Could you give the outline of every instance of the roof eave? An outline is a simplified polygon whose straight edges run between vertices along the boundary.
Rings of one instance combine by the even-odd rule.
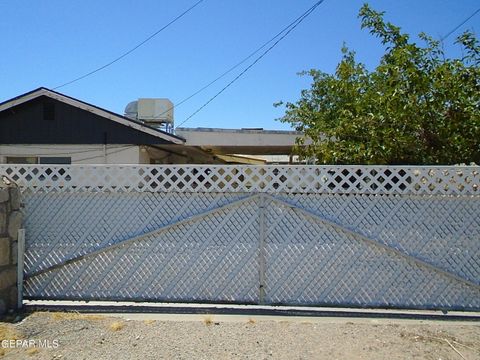
[[[41,87],[34,90],[0,103],[0,112],[34,99],[41,96],[45,96],[68,104],[116,122],[131,128],[168,141],[172,143],[181,145],[185,143],[186,140],[178,136],[156,129],[133,120],[121,115],[99,107],[68,96],[46,88]]]

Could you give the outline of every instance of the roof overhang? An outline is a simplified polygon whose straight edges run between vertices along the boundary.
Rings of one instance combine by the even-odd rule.
[[[185,140],[180,137],[148,126],[123,116],[99,107],[87,103],[65,95],[46,88],[42,87],[6,101],[0,104],[0,112],[11,108],[32,100],[41,96],[45,96],[50,98],[92,113],[120,124],[170,142],[174,144],[184,144]]]
[[[225,155],[230,154],[267,155],[287,155],[291,154],[297,138],[302,137],[303,133],[295,131],[272,130],[256,129],[229,129],[207,128],[177,128],[175,133],[186,139],[186,145],[200,147],[205,150],[217,154],[221,154]]]

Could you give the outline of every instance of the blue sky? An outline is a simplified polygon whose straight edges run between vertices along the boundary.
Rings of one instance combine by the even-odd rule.
[[[316,2],[312,0],[226,0],[206,0],[191,12],[133,53],[110,67],[87,78],[58,90],[65,94],[122,114],[127,103],[140,97],[168,97],[175,103],[190,95],[260,46]],[[110,61],[136,45],[193,4],[195,0],[162,1],[156,0],[135,1],[117,0],[93,1],[35,0],[0,0],[2,51],[0,58],[0,102],[41,86],[52,88],[84,74]],[[242,78],[183,126],[236,128],[247,127],[262,127],[266,129],[288,129],[287,125],[274,120],[282,115],[283,110],[272,106],[279,100],[296,101],[302,88],[309,87],[310,79],[297,76],[299,71],[315,68],[332,73],[341,56],[340,51],[343,41],[357,52],[357,58],[372,69],[383,52],[379,42],[361,29],[357,13],[364,1],[350,0],[326,0],[320,7]],[[478,0],[410,0],[394,1],[369,1],[373,9],[385,11],[387,19],[413,35],[423,31],[439,39],[480,7]],[[175,110],[175,118],[177,125],[203,104],[237,74],[239,69]],[[456,35],[467,29],[480,32],[480,13],[445,41],[446,54],[459,57],[461,49],[453,44]]]

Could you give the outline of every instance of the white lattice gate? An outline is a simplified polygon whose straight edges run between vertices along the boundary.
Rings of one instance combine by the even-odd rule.
[[[480,176],[478,167],[275,166],[21,166],[0,165],[0,173],[19,184],[23,189],[26,235],[25,272],[25,297],[32,299],[56,299],[218,302],[480,310]]]

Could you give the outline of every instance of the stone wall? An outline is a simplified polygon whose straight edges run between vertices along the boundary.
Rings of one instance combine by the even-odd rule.
[[[9,310],[17,308],[17,267],[18,231],[21,227],[23,217],[20,208],[20,190],[15,186],[8,186],[2,183],[0,178],[0,316]]]

